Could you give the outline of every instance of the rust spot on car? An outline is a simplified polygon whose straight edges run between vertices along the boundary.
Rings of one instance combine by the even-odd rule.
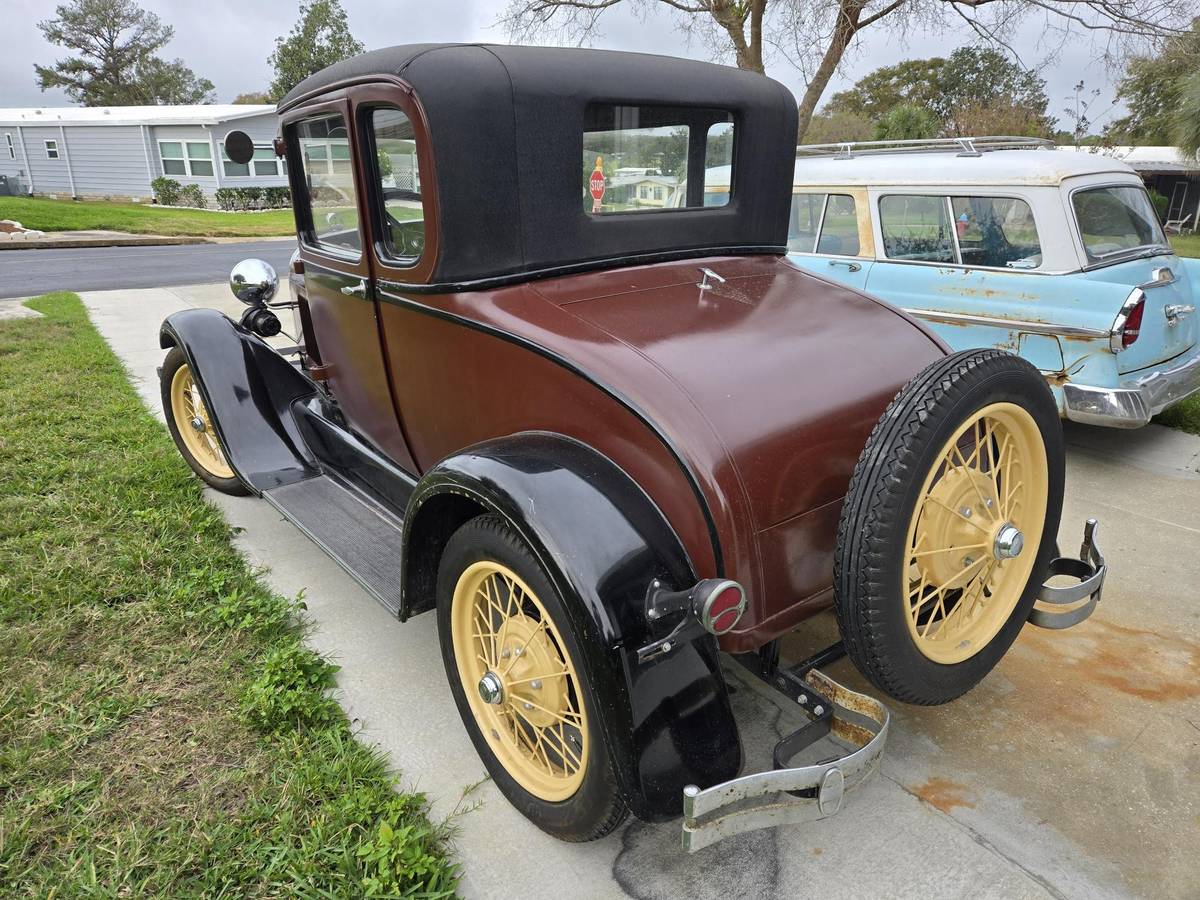
[[[1044,373],[1047,383],[1053,387],[1060,387],[1069,381],[1069,377],[1067,371],[1063,371]]]
[[[945,778],[937,777],[931,777],[923,784],[913,789],[913,793],[923,802],[928,804],[942,812],[948,814],[958,807],[975,809],[975,804],[967,799],[968,791],[967,786]]]

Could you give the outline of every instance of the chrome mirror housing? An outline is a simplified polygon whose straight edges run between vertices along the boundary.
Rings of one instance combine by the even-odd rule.
[[[251,306],[266,305],[274,296],[278,288],[278,277],[272,266],[261,259],[250,258],[240,262],[232,269],[229,282],[231,291],[242,302]]]

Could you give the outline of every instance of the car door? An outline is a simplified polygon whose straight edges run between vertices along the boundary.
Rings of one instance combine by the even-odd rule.
[[[874,255],[873,240],[866,189],[837,187],[825,189],[805,187],[794,192],[789,225],[789,259],[799,267],[858,289],[864,289]]]
[[[306,297],[327,383],[351,429],[410,471],[414,465],[398,420],[383,352],[370,266],[361,180],[355,161],[360,156],[350,117],[349,101],[340,100],[305,107],[283,124],[290,158],[299,162],[291,168]]]

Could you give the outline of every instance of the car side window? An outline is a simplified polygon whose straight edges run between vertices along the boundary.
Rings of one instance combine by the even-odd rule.
[[[789,251],[796,252],[813,253],[815,247],[822,214],[825,206],[826,193],[794,193],[792,200],[789,224],[788,245]]]
[[[838,194],[830,194],[827,199],[816,250],[820,254],[851,256],[858,256],[860,249],[857,214],[854,198],[850,195]]]
[[[955,252],[945,197],[925,195],[889,195],[881,198],[879,202],[880,220],[885,256],[893,260],[955,263]]]
[[[295,126],[295,137],[299,148],[302,167],[301,179],[307,194],[305,198],[310,215],[310,228],[305,237],[307,242],[341,255],[360,256],[362,247],[358,216],[358,207],[348,135],[345,118],[339,114],[329,114],[302,121]]]
[[[1034,269],[1042,264],[1042,251],[1033,215],[1028,203],[1021,199],[998,197],[953,197],[951,202],[962,264],[980,266],[1020,269]]]
[[[380,217],[381,254],[407,266],[415,263],[423,254],[425,238],[421,181],[413,123],[405,113],[395,108],[381,107],[369,111],[370,132],[375,164],[374,186],[376,191],[376,208]]]

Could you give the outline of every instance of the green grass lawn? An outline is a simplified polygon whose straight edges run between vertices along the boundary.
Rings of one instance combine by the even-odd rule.
[[[457,874],[445,851],[446,828],[429,824],[421,796],[397,793],[383,759],[356,740],[339,706],[326,695],[335,669],[302,643],[296,604],[269,592],[230,545],[228,527],[175,450],[165,430],[142,407],[116,358],[89,323],[77,296],[59,292],[28,302],[46,317],[0,323],[0,643],[0,896],[175,896],[244,897],[447,896],[454,892]]]
[[[1170,236],[1170,242],[1179,256],[1190,257],[1196,258],[1200,256],[1200,234],[1190,234],[1188,235],[1178,235]]]
[[[290,209],[255,212],[225,212],[159,207],[154,205],[97,201],[52,200],[44,198],[0,197],[0,218],[19,221],[27,228],[45,231],[110,230],[170,236],[274,236],[295,234],[293,213]]]

